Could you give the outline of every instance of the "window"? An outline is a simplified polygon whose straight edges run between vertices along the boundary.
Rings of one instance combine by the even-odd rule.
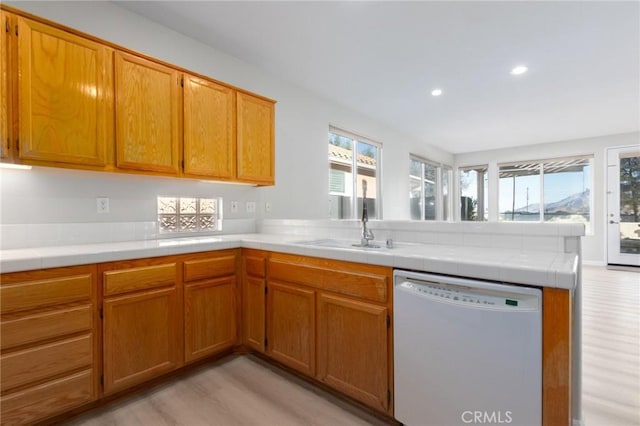
[[[451,202],[449,195],[449,185],[451,178],[451,167],[438,164],[415,156],[411,156],[409,168],[410,188],[409,199],[410,197],[410,209],[411,219],[416,220],[450,220]]]
[[[175,197],[157,197],[158,228],[160,233],[179,233],[213,231],[222,231],[222,198],[197,198]]]
[[[499,166],[499,220],[504,221],[578,222],[584,223],[589,227],[592,209],[591,184],[592,157],[580,157],[541,161],[504,164]]]
[[[443,212],[442,219],[446,221],[453,220],[452,211],[452,200],[450,196],[450,186],[452,179],[452,168],[448,166],[442,166],[441,170],[442,190],[442,200]]]
[[[381,219],[380,170],[381,144],[353,134],[331,127],[329,131],[328,157],[329,161],[329,217],[335,219],[357,219],[362,215],[363,181],[367,182],[367,190],[366,194],[368,215],[370,219]]]
[[[460,206],[460,219],[463,221],[484,221],[488,220],[488,167],[484,165],[480,166],[460,167],[459,172]]]

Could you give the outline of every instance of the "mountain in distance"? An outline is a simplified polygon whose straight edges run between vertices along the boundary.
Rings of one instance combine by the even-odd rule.
[[[587,212],[589,211],[589,204],[590,192],[588,189],[583,192],[571,195],[561,200],[547,204],[545,213],[551,214],[558,213],[577,214]],[[535,204],[531,204],[527,207],[522,207],[515,210],[518,213],[539,213],[540,209],[540,205],[537,203]]]

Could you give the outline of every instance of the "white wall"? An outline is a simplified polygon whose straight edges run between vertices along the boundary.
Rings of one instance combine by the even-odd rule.
[[[6,3],[17,8],[128,48],[271,98],[276,100],[276,183],[275,187],[261,188],[220,184],[207,186],[197,181],[183,180],[179,182],[170,179],[73,171],[58,171],[41,168],[26,172],[2,172],[2,200],[0,211],[1,223],[34,223],[153,220],[156,195],[170,189],[181,195],[197,195],[208,191],[224,196],[225,200],[258,201],[258,216],[273,218],[323,219],[328,217],[328,181],[327,136],[329,123],[383,143],[383,213],[385,219],[404,219],[409,217],[408,192],[408,162],[409,152],[453,165],[453,155],[381,125],[370,119],[284,82],[237,59],[108,2],[11,2]],[[95,215],[95,196],[106,195],[114,199],[112,215],[108,218]],[[272,202],[272,211],[265,214],[262,202]],[[225,203],[225,217],[234,218]]]
[[[489,164],[489,220],[496,220],[498,213],[498,183],[497,176],[499,163],[514,161],[539,160],[568,156],[587,155],[594,155],[593,186],[592,190],[594,211],[592,234],[583,237],[583,260],[590,262],[604,263],[606,250],[606,149],[610,147],[640,144],[640,133],[635,133],[612,135],[584,139],[538,144],[515,148],[484,151],[456,155],[456,167]]]
[[[383,143],[383,218],[396,220],[409,219],[408,186],[408,163],[409,153],[449,164],[454,164],[454,156],[426,142],[413,139],[350,110],[282,81],[277,77],[263,72],[233,57],[150,21],[108,2],[5,2],[15,7],[140,52],[277,100],[276,111],[276,183],[275,187],[261,188],[221,184],[205,184],[198,181],[36,168],[29,172],[1,171],[0,224],[155,220],[155,196],[171,191],[177,195],[222,195],[226,201],[237,200],[241,202],[240,213],[231,215],[226,202],[225,218],[248,218],[243,207],[245,201],[258,201],[257,217],[285,219],[325,219],[328,215],[328,187],[327,134],[329,124],[357,133]],[[457,166],[490,164],[490,172],[496,173],[499,162],[588,154],[595,155],[594,185],[594,234],[583,239],[585,260],[604,262],[605,229],[604,148],[612,146],[638,143],[638,133],[464,154],[455,156]],[[104,195],[112,198],[112,213],[107,217],[95,214],[95,197]],[[490,185],[490,198],[496,200],[497,187],[497,183]],[[262,202],[272,202],[272,213],[264,213]]]

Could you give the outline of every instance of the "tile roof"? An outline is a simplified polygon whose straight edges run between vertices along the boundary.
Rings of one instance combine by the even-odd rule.
[[[353,157],[352,158],[353,151],[331,144],[329,144],[329,159],[334,160],[350,163]],[[376,167],[376,159],[362,154],[358,154],[358,164]]]

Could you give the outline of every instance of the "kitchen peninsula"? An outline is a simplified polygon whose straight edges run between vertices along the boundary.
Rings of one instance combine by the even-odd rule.
[[[35,367],[45,356],[66,356],[75,361],[70,372],[47,364],[35,375],[16,370],[16,363],[3,362],[3,419],[43,419],[79,407],[97,405],[103,397],[125,395],[128,389],[182,368],[196,360],[215,359],[237,350],[255,351],[392,419],[393,415],[392,329],[393,317],[391,270],[395,268],[539,287],[543,290],[542,418],[545,425],[570,423],[573,380],[580,328],[575,319],[579,310],[581,225],[458,223],[418,223],[406,221],[371,221],[371,227],[379,238],[394,240],[394,248],[350,248],[359,233],[357,221],[264,220],[260,233],[206,236],[3,250],[1,254],[3,310],[3,358],[32,359]],[[386,372],[364,382],[349,383],[322,355],[331,336],[326,334],[323,323],[310,324],[307,345],[291,351],[279,328],[289,323],[282,305],[310,315],[315,309],[315,299],[321,312],[323,303],[337,303],[355,318],[380,318],[367,322],[378,339],[370,343],[380,356],[374,369]],[[154,305],[158,322],[146,324],[168,343],[166,359],[156,359],[154,365],[121,357],[135,356],[135,350],[113,351],[110,345],[132,345],[136,331],[129,338],[126,325],[136,318],[135,310]],[[74,322],[86,325],[55,332],[56,340],[42,335],[5,344],[11,324],[30,328],[41,316],[60,313],[62,319],[81,310],[83,315]],[[227,325],[224,329],[206,332],[208,321]],[[217,319],[209,320],[202,306],[214,306]],[[56,388],[64,372],[71,382]],[[47,352],[59,342],[60,352]],[[132,371],[123,371],[117,366],[128,364]],[[69,312],[65,311],[61,301],[71,305]],[[358,366],[356,359],[341,361]],[[34,333],[45,333],[36,324]],[[80,382],[85,390],[78,395]],[[55,403],[65,399],[67,406]]]

